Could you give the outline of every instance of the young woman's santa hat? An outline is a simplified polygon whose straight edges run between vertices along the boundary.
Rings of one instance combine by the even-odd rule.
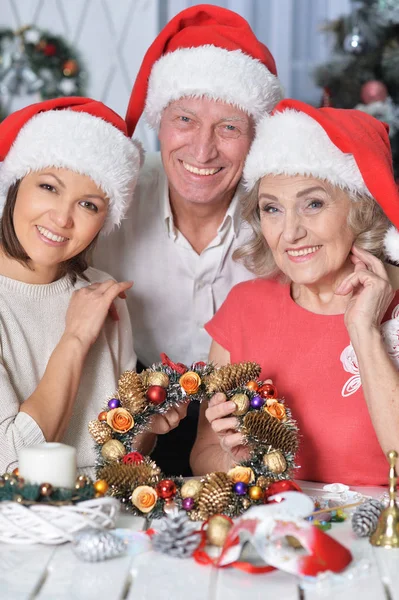
[[[259,179],[268,174],[303,175],[325,180],[333,184],[356,194],[365,194],[373,198],[381,207],[388,218],[393,224],[388,230],[385,237],[385,255],[395,262],[399,262],[399,192],[392,168],[392,158],[387,125],[363,112],[353,109],[315,108],[296,100],[286,99],[279,103],[271,115],[266,115],[258,124],[255,139],[248,154],[244,170],[244,177],[247,189],[251,189]]]
[[[123,218],[132,197],[141,162],[141,148],[128,137],[125,121],[112,110],[100,102],[88,98],[76,97],[54,99],[31,105],[8,116],[0,125],[0,211],[4,205],[8,190],[13,184],[29,173],[50,167],[65,168],[90,177],[104,192],[109,200],[108,214],[102,232],[109,233]]]
[[[149,124],[156,129],[159,125],[162,113],[169,103],[183,97],[205,97],[235,105],[250,115],[257,121],[266,112],[270,111],[283,96],[273,57],[267,47],[258,40],[245,19],[232,11],[212,5],[202,4],[184,10],[174,17],[163,29],[148,50],[144,58],[132,91],[126,117],[129,134],[132,135],[143,111]]]

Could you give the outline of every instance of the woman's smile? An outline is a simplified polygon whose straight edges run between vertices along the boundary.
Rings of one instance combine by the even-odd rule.
[[[40,225],[35,225],[38,232],[39,237],[43,242],[52,246],[58,246],[65,245],[69,241],[69,237],[64,237]]]

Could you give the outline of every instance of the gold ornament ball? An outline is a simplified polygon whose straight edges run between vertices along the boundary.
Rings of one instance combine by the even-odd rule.
[[[235,416],[241,416],[247,413],[250,403],[249,397],[246,394],[240,393],[232,396],[230,399],[232,401],[236,404],[236,409],[232,414]]]
[[[90,481],[89,478],[84,475],[79,475],[77,479],[76,478],[75,488],[78,489],[84,488],[89,482]]]
[[[182,486],[180,491],[182,499],[189,498],[197,499],[202,489],[203,485],[200,480],[193,479],[185,482]]]
[[[167,374],[163,372],[150,372],[146,377],[146,382],[148,386],[156,385],[160,386],[164,388],[167,388],[169,384],[169,378]]]
[[[125,446],[124,448],[123,444],[118,440],[113,439],[108,441],[102,446],[101,453],[102,456],[106,461],[111,462],[117,461],[123,457],[126,453]]]
[[[209,544],[219,547],[222,547],[232,526],[231,521],[226,517],[222,515],[215,515],[209,518],[206,534],[207,540]]]
[[[251,486],[248,491],[249,497],[253,500],[255,501],[260,500],[263,496],[264,492],[260,486]]]
[[[97,480],[93,485],[94,488],[97,494],[98,493],[100,495],[105,495],[109,488],[109,486],[105,479],[104,481],[103,479],[101,480]]]
[[[287,464],[285,458],[280,450],[273,450],[263,456],[263,463],[272,473],[277,474],[281,474],[285,472],[287,468]]]
[[[19,477],[19,470],[17,466],[12,472],[12,474],[16,476],[17,477]]]
[[[101,411],[98,416],[98,420],[101,422],[106,422],[107,420],[107,411]]]

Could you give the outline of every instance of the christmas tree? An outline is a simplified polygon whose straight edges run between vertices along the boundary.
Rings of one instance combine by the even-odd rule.
[[[395,174],[399,178],[399,0],[368,0],[358,1],[352,0],[350,13],[326,25],[324,29],[335,36],[333,52],[329,62],[318,67],[315,75],[317,84],[324,89],[323,104],[339,108],[357,108],[366,112],[387,123],[390,128],[390,139],[393,153]]]

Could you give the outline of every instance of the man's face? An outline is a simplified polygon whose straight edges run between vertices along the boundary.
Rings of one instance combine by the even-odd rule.
[[[254,136],[254,127],[252,118],[243,111],[229,104],[204,98],[183,98],[169,104],[162,114],[159,136],[162,160],[169,183],[171,202],[187,202],[197,204],[212,204],[224,203],[231,200],[242,174],[244,164]]]

